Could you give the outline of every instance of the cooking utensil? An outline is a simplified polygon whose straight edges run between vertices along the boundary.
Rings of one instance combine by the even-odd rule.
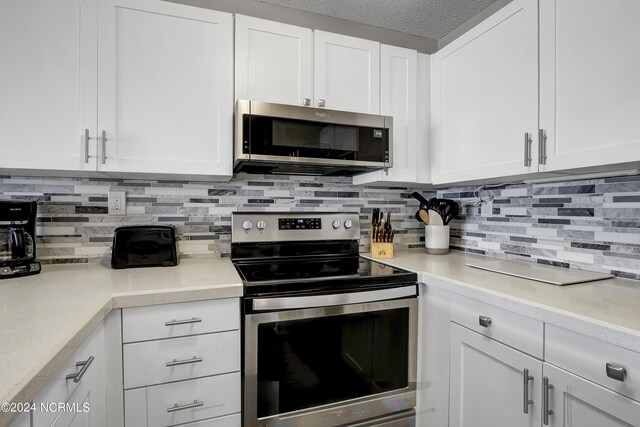
[[[429,204],[429,200],[428,200],[421,195],[421,194],[417,192],[414,192],[410,195],[414,198],[419,201],[426,206],[430,205]]]
[[[428,212],[426,211],[428,210],[420,209],[416,214],[419,218],[425,225],[429,225],[430,221]]]
[[[428,210],[429,220],[429,225],[441,226],[445,224],[441,216],[437,211],[430,209]]]
[[[443,217],[444,225],[448,225],[454,217],[455,218],[459,213],[459,207],[458,203],[452,200],[445,200],[447,202],[442,211],[443,213]]]

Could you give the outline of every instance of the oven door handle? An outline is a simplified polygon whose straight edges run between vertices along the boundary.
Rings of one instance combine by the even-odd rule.
[[[417,294],[417,285],[411,285],[395,288],[385,289],[363,292],[356,292],[325,295],[291,297],[257,298],[252,300],[252,307],[254,311],[269,311],[291,309],[297,309],[344,305],[371,302],[416,296]]]

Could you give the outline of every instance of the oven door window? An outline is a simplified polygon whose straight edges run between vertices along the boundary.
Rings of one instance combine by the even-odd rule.
[[[245,116],[243,122],[245,135],[249,135],[250,143],[245,152],[249,151],[253,154],[295,157],[317,158],[337,160],[366,161],[382,162],[388,154],[388,130],[363,127],[319,123],[301,120],[285,119],[257,116]]]
[[[257,379],[258,397],[257,414],[259,418],[371,395],[408,387],[409,308],[397,309],[261,324],[258,328],[258,368]]]

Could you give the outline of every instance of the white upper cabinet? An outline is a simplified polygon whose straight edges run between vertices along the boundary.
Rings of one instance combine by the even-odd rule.
[[[0,168],[59,170],[95,170],[95,141],[84,143],[85,127],[95,138],[96,114],[96,0],[1,0],[0,5],[0,97]]]
[[[6,0],[0,4],[0,158],[0,167],[43,171],[96,172],[219,177],[228,178],[232,173],[233,53],[233,20],[229,14],[156,0]]]
[[[98,135],[106,135],[106,141],[101,140],[99,166],[102,171],[121,172],[232,176],[233,56],[233,22],[231,14],[155,0],[104,0],[100,3],[99,18],[98,71],[100,76],[98,91]]]
[[[393,117],[392,144],[393,167],[389,169],[387,174],[382,170],[354,176],[353,184],[360,184],[372,182],[416,182],[416,167],[417,157],[416,153],[417,113],[417,65],[418,55],[416,51],[387,45],[381,45],[380,68],[380,114]]]
[[[540,126],[547,134],[547,160],[540,170],[553,170],[620,163],[640,160],[640,55],[640,3],[636,0],[613,0],[605,2],[594,0],[550,0],[540,2]]]
[[[314,94],[315,98],[313,106],[332,109],[374,114],[380,114],[380,43],[372,41],[316,30],[314,34]]]
[[[537,151],[538,111],[538,17],[537,0],[515,0],[432,56],[432,126],[434,149],[434,184],[513,175],[537,171],[537,162],[534,155]],[[529,135],[529,142],[525,142],[525,133]]]
[[[246,16],[236,14],[235,21],[235,83],[236,99],[246,99],[296,105],[305,105],[305,99],[310,106],[313,99],[313,31],[309,29]]]

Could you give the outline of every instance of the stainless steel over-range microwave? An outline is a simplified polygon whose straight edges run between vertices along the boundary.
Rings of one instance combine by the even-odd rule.
[[[332,110],[244,100],[238,100],[236,107],[236,135],[234,161],[234,171],[239,172],[308,175],[335,175],[350,176],[369,171],[390,168],[392,164],[392,117]]]

